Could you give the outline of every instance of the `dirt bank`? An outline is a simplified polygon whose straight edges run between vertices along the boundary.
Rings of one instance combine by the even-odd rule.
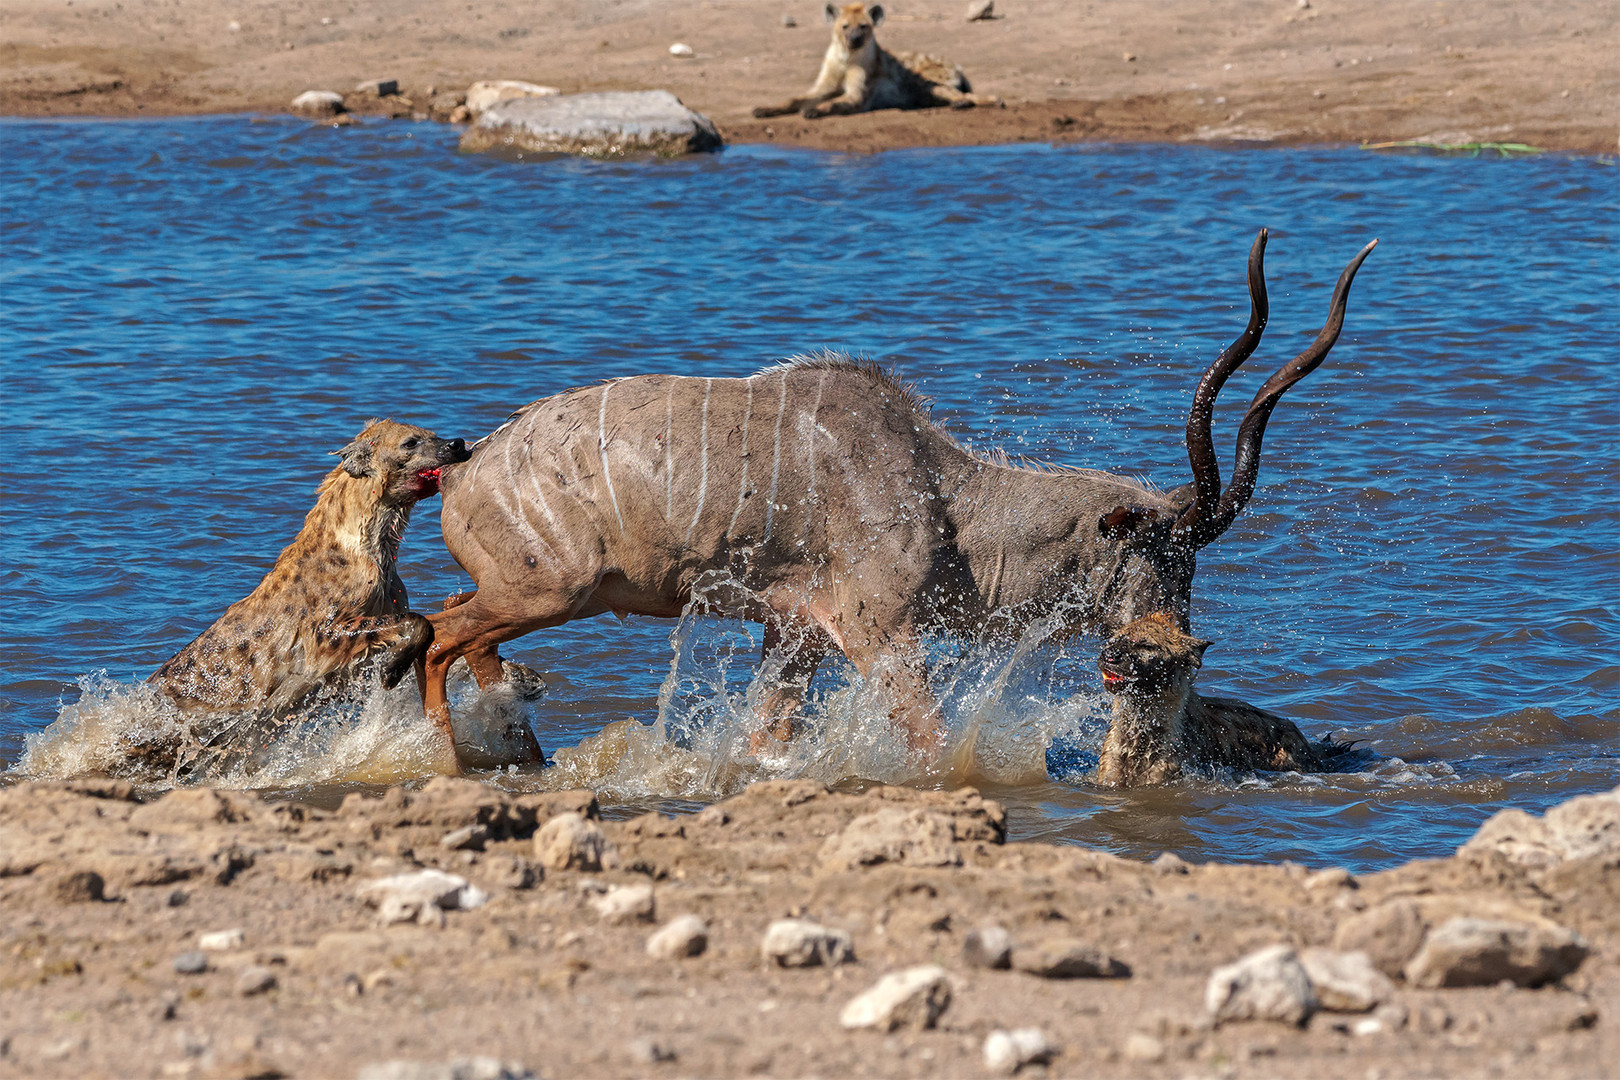
[[[983,1044],[994,1029],[1041,1028],[1056,1054],[1024,1075],[1508,1076],[1585,1077],[1609,1074],[1620,1050],[1620,792],[1567,803],[1557,840],[1536,834],[1543,822],[1510,811],[1459,856],[1354,879],[1344,871],[1131,862],[1081,848],[1002,843],[1003,811],[971,792],[833,792],[814,782],[768,782],[695,815],[601,823],[604,869],[560,868],[563,855],[588,856],[593,825],[567,812],[596,813],[590,792],[511,796],[474,781],[439,779],[419,790],[355,796],[330,812],[207,789],[182,790],[142,804],[119,782],[15,785],[0,795],[0,1071],[17,1076],[355,1076],[377,1063],[490,1056],[548,1076],[984,1076]],[[1212,969],[1272,944],[1363,949],[1396,977],[1373,1012],[1331,1011],[1327,983],[1313,982],[1321,1008],[1299,1023],[1250,1019],[1214,1024],[1204,998]],[[1456,915],[1508,921],[1588,954],[1578,968],[1535,990],[1484,969],[1485,986],[1424,990],[1413,973]],[[943,967],[950,1000],[933,1029],[849,1030],[840,1021],[847,1004],[885,974],[928,963]],[[848,935],[849,962],[790,968],[761,958],[767,925],[795,915]],[[370,881],[429,867],[465,878],[477,892],[451,890],[441,904],[362,900]],[[707,947],[697,956],[650,956],[645,945],[656,926],[690,914],[706,923]],[[990,923],[1011,933],[1013,971],[975,967],[963,953],[970,932]],[[1113,970],[1114,977],[1051,977],[1055,954],[1067,950],[1071,970]]]
[[[1183,0],[998,0],[995,19],[968,23],[965,0],[905,0],[891,5],[878,39],[893,49],[933,52],[959,62],[979,91],[1005,99],[1006,109],[877,114],[820,120],[754,120],[751,107],[804,89],[813,76],[827,38],[818,3],[804,1],[516,0],[493,7],[412,1],[289,0],[272,5],[210,0],[11,0],[0,13],[0,112],[16,115],[149,115],[285,110],[296,93],[313,88],[349,92],[361,79],[394,78],[412,101],[483,78],[519,78],[572,90],[667,88],[715,120],[730,139],[863,151],[905,146],[1089,140],[1348,142],[1423,138],[1442,141],[1520,141],[1553,149],[1613,153],[1620,124],[1620,4],[1612,0],[1530,0],[1484,4],[1436,0]],[[691,45],[696,56],[678,60],[667,51],[677,41]]]

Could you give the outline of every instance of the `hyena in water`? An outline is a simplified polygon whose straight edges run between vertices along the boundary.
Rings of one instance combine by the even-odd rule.
[[[875,27],[883,21],[884,11],[879,4],[851,3],[838,7],[829,2],[824,12],[832,27],[832,37],[816,81],[806,94],[778,105],[757,107],[752,113],[759,118],[799,112],[808,119],[888,108],[913,109],[943,106],[962,108],[996,103],[996,99],[975,96],[959,66],[925,54],[888,52],[875,42]]]
[[[341,459],[319,485],[317,499],[298,534],[256,588],[156,671],[148,681],[186,713],[269,720],[293,712],[323,690],[347,678],[368,659],[380,667],[383,685],[391,689],[418,663],[434,634],[428,619],[409,610],[407,591],[395,568],[398,550],[414,504],[437,493],[442,468],[468,459],[463,439],[446,440],[425,429],[388,420],[373,420],[338,455]],[[159,748],[142,747],[149,756]]]
[[[1330,772],[1353,751],[1351,746],[1328,739],[1311,743],[1292,721],[1238,700],[1203,696],[1193,687],[1203,654],[1211,643],[1184,633],[1176,619],[1162,612],[1135,619],[1106,642],[1098,663],[1107,689],[1114,694],[1114,717],[1106,734],[1095,775],[1096,783],[1113,787],[1160,784],[1177,779],[1185,768],[1226,767],[1244,771]]]

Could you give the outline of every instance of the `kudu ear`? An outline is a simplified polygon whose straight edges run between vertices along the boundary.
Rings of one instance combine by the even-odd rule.
[[[348,475],[355,478],[362,478],[373,474],[374,456],[374,443],[370,440],[357,438],[341,449],[332,453],[340,458],[340,464]]]
[[[1128,535],[1146,523],[1156,519],[1157,512],[1150,509],[1120,505],[1098,519],[1097,527],[1100,534],[1106,537]]]

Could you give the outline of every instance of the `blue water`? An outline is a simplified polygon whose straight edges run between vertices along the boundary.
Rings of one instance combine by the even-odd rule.
[[[1350,149],[1237,150],[1171,146],[1016,146],[843,156],[752,146],[683,162],[503,161],[457,155],[454,129],[401,122],[337,129],[231,116],[166,122],[0,122],[0,329],[7,492],[0,506],[0,761],[14,764],[95,672],[133,684],[251,589],[299,524],[332,451],[381,414],[473,439],[530,399],[605,377],[655,371],[735,376],[810,348],[837,347],[887,364],[936,401],[935,417],[971,444],[1179,484],[1189,478],[1180,434],[1197,374],[1247,320],[1243,261],[1256,228],[1268,225],[1272,328],[1217,414],[1217,445],[1230,448],[1242,404],[1262,378],[1315,335],[1338,269],[1371,237],[1382,241],[1357,280],[1344,334],[1326,365],[1292,391],[1271,421],[1258,493],[1230,531],[1202,554],[1192,621],[1212,647],[1199,685],[1291,715],[1311,734],[1332,730],[1365,740],[1378,760],[1361,773],[1321,778],[1213,777],[1142,793],[987,774],[983,786],[1013,807],[1013,834],[1200,859],[1294,859],[1369,868],[1447,852],[1502,806],[1536,809],[1620,782],[1620,561],[1616,307],[1620,170],[1605,160],[1550,156],[1507,161],[1384,156]],[[543,747],[572,746],[611,720],[653,721],[671,657],[669,622],[602,619],[533,635],[507,652],[563,679],[532,713]],[[1100,709],[1090,641],[1038,657],[1026,682],[1031,702],[1094,740]],[[417,509],[400,568],[420,608],[470,583],[442,549],[433,501]]]

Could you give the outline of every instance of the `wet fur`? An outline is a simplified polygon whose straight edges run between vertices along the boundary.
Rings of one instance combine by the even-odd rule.
[[[381,665],[384,685],[392,688],[415,665],[432,639],[431,623],[408,609],[408,593],[395,568],[398,549],[414,503],[437,491],[437,484],[418,475],[466,458],[462,440],[446,441],[423,429],[384,419],[372,422],[340,453],[344,460],[324,478],[302,528],[258,586],[155,672],[149,681],[184,712],[271,716],[293,710],[373,658]]]
[[[1111,671],[1137,681],[1115,687],[1114,717],[1105,737],[1094,780],[1103,786],[1120,787],[1160,784],[1176,780],[1186,768],[1226,767],[1244,771],[1331,772],[1352,749],[1349,745],[1328,740],[1312,743],[1290,720],[1238,700],[1201,696],[1193,685],[1208,643],[1184,633],[1176,620],[1165,614],[1151,614],[1130,623],[1106,642],[1101,662],[1106,678]]]
[[[960,68],[945,60],[922,54],[888,52],[875,42],[875,28],[884,18],[881,4],[849,3],[839,8],[829,3],[825,10],[833,32],[817,78],[807,93],[777,105],[757,107],[754,116],[767,117],[799,112],[807,118],[857,113],[886,108],[914,109],[941,106],[961,108],[994,101],[975,96]]]

